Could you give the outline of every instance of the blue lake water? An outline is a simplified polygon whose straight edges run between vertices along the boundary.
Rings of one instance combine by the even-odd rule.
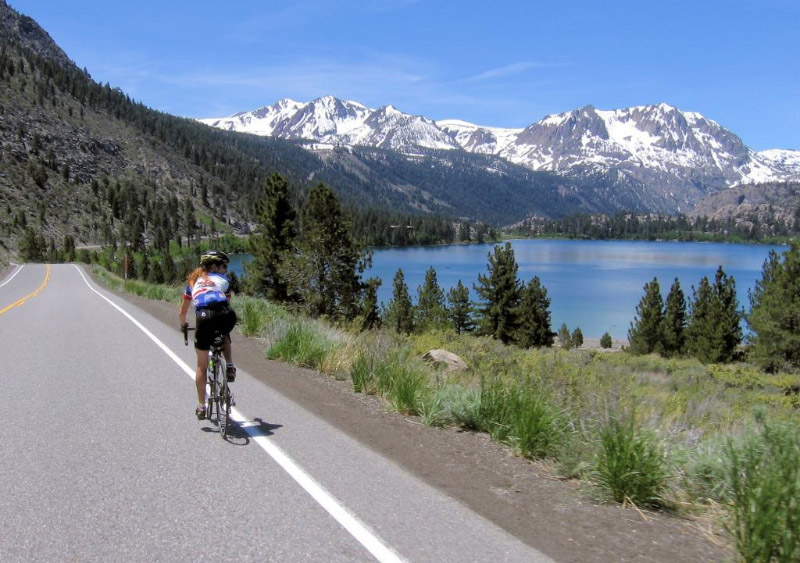
[[[748,292],[761,277],[763,263],[771,249],[783,251],[786,247],[772,246],[705,243],[621,241],[536,240],[511,240],[519,268],[518,276],[524,283],[538,275],[551,298],[551,318],[554,331],[565,322],[572,331],[578,325],[586,338],[599,338],[606,330],[616,339],[625,339],[637,305],[643,294],[643,285],[657,276],[665,298],[674,278],[678,277],[688,301],[692,295],[692,286],[697,286],[704,275],[712,281],[717,268],[720,264],[728,276],[735,278],[740,305],[745,308],[749,307]],[[494,244],[375,249],[373,256],[373,266],[363,277],[377,277],[383,280],[378,299],[386,303],[391,299],[393,278],[399,268],[403,269],[407,286],[414,300],[429,267],[435,267],[439,284],[446,291],[460,280],[471,290],[474,300],[477,296],[473,289],[479,275],[487,272],[488,256],[493,250]],[[241,257],[236,257],[231,268],[241,276]]]

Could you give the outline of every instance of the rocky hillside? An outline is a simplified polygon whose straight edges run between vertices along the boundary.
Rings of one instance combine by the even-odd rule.
[[[691,218],[708,217],[723,222],[732,221],[735,225],[749,228],[779,225],[785,225],[796,231],[800,228],[800,182],[788,182],[786,183],[770,183],[758,185],[741,186],[722,191],[706,198],[699,203],[690,214]]]
[[[2,149],[0,175],[0,246],[15,250],[25,229],[31,229],[59,245],[66,235],[74,236],[77,244],[136,244],[133,233],[141,232],[152,241],[202,234],[211,230],[247,230],[266,175],[276,171],[286,176],[299,193],[320,181],[332,186],[351,209],[377,209],[468,218],[503,225],[531,214],[559,216],[577,209],[600,212],[613,205],[587,188],[546,173],[532,172],[491,155],[445,154],[430,150],[408,155],[381,148],[308,150],[291,141],[223,131],[149,109],[107,84],[99,84],[73,62],[32,19],[20,15],[0,0],[0,142]],[[389,109],[374,120],[396,118]]]

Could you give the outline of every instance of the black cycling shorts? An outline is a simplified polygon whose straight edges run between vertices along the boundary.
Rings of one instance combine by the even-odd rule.
[[[237,319],[235,312],[227,305],[223,305],[218,307],[196,309],[196,326],[194,343],[194,347],[198,350],[206,351],[209,350],[216,334],[227,336],[235,326]]]

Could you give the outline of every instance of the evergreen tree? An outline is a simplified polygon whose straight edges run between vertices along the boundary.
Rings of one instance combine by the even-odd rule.
[[[657,277],[643,286],[645,293],[636,308],[636,315],[628,332],[629,351],[635,354],[648,354],[654,352],[659,352],[663,349],[661,344],[662,336],[662,326],[664,315],[663,302]]]
[[[398,269],[393,280],[393,296],[388,306],[386,318],[389,325],[392,329],[399,333],[409,334],[414,331],[414,314],[413,307],[402,269]]]
[[[566,323],[562,323],[561,327],[559,328],[558,335],[559,342],[562,348],[567,349],[571,349],[573,346],[571,334]]]
[[[510,243],[505,243],[504,248],[497,244],[489,255],[488,275],[478,275],[479,283],[474,288],[482,300],[478,307],[480,328],[482,334],[489,335],[507,344],[513,341],[519,327],[519,307],[521,295],[520,283],[517,278],[518,267]]]
[[[238,277],[234,271],[230,271],[226,274],[229,280],[229,289],[232,293],[237,294],[241,292],[241,284]]]
[[[457,333],[470,332],[474,330],[475,326],[472,316],[472,306],[470,302],[468,288],[459,280],[455,288],[451,288],[448,292],[447,299],[449,305],[447,309],[447,315]]]
[[[605,332],[602,336],[600,340],[600,344],[601,348],[608,349],[612,347],[613,345],[613,341],[611,335],[607,332]]]
[[[782,253],[782,261],[776,252],[771,252],[762,269],[762,279],[757,282],[755,288],[750,294],[750,312],[746,320],[752,331],[748,339],[752,346],[749,357],[764,369],[772,372],[783,369],[800,367],[800,243],[794,242],[789,249]]]
[[[286,301],[288,297],[288,287],[283,275],[283,263],[287,259],[296,235],[296,214],[291,203],[288,182],[283,176],[275,173],[264,181],[262,198],[256,205],[258,232],[249,236],[249,247],[254,259],[245,266],[247,288],[249,293],[260,295],[279,301]]]
[[[381,323],[381,319],[378,306],[378,289],[382,283],[381,278],[369,278],[365,283],[365,290],[362,307],[363,320],[361,326],[361,331],[380,328]]]
[[[662,339],[663,351],[665,355],[671,356],[683,354],[685,350],[686,306],[685,297],[677,277],[676,276],[666,300],[664,317],[662,323]]]
[[[176,268],[174,260],[168,250],[163,256],[163,264],[162,271],[165,284],[171,284],[184,280],[179,280],[178,272]]]
[[[582,346],[584,342],[584,338],[580,327],[576,327],[571,336],[571,340],[573,347],[578,348]]]
[[[142,257],[139,263],[138,278],[146,281],[150,276],[151,264],[147,252],[142,254]]]
[[[547,290],[541,283],[539,277],[535,276],[522,291],[519,314],[520,323],[515,342],[523,348],[552,346],[554,339],[554,335],[552,331],[549,307],[551,302],[547,295]]]
[[[20,254],[23,260],[30,262],[43,262],[45,250],[41,244],[36,232],[31,228],[26,228],[24,232],[22,240],[20,244]]]
[[[296,242],[292,257],[283,263],[282,274],[286,280],[289,294],[302,302],[311,315],[350,319],[358,315],[363,289],[363,283],[360,276],[368,265],[368,256],[355,241],[350,233],[350,222],[344,213],[334,192],[322,183],[312,189],[303,207],[301,222],[301,232]]]
[[[439,328],[446,324],[446,315],[444,301],[444,293],[438,283],[436,271],[432,266],[427,270],[424,282],[418,289],[417,316],[416,329],[422,331],[431,328]]]
[[[688,325],[686,331],[687,353],[706,363],[719,363],[732,361],[736,347],[741,342],[742,334],[740,324],[742,313],[739,309],[735,291],[735,282],[733,278],[728,278],[720,266],[716,273],[713,286],[705,276],[701,281],[699,288],[695,291]]]
[[[198,229],[194,206],[191,199],[186,198],[184,205],[184,226],[187,246],[191,245]]]
[[[149,283],[160,284],[165,283],[164,275],[162,269],[160,261],[156,260],[153,260],[152,266],[150,271],[150,275],[147,280]]]

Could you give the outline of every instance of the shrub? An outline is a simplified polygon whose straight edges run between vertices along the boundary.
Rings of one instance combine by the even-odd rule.
[[[263,325],[263,320],[254,303],[248,300],[244,304],[241,327],[242,333],[246,336],[255,336],[259,334]]]
[[[445,425],[447,421],[443,400],[443,394],[439,389],[431,392],[421,394],[418,401],[418,413],[422,420],[423,424],[436,427]]]
[[[388,397],[393,407],[399,412],[409,414],[419,414],[418,404],[422,395],[426,382],[426,377],[419,367],[408,363],[391,363],[391,369],[387,370],[391,382],[389,389]]]
[[[602,488],[606,489],[615,501],[622,502],[629,500],[636,504],[658,506],[664,503],[661,496],[666,486],[667,474],[663,452],[652,435],[637,430],[632,415],[623,421],[613,417],[600,430],[600,449],[596,462],[596,476]]]
[[[308,323],[299,322],[290,325],[283,339],[279,341],[268,350],[267,355],[270,359],[280,359],[306,367],[317,369],[323,362],[334,344]]]
[[[733,521],[730,530],[735,540],[737,552],[743,561],[766,562],[777,561],[784,562],[797,561],[800,556],[800,433],[794,426],[771,426],[763,422],[760,431],[753,434],[738,447],[733,442],[729,442],[726,454],[729,464],[728,475],[732,496]]]
[[[377,390],[375,370],[375,360],[373,356],[366,352],[361,352],[357,357],[352,366],[350,372],[354,392],[358,393],[375,394]]]
[[[469,430],[477,430],[480,426],[480,395],[478,391],[464,387],[458,384],[452,384],[445,387],[440,393],[442,400],[442,404],[444,411],[444,418],[448,421]]]
[[[514,445],[525,457],[544,457],[552,454],[559,440],[560,430],[559,418],[545,396],[527,384],[514,384],[507,386],[495,378],[490,382],[483,382],[480,398],[479,417],[479,428],[487,432],[496,440]]]

